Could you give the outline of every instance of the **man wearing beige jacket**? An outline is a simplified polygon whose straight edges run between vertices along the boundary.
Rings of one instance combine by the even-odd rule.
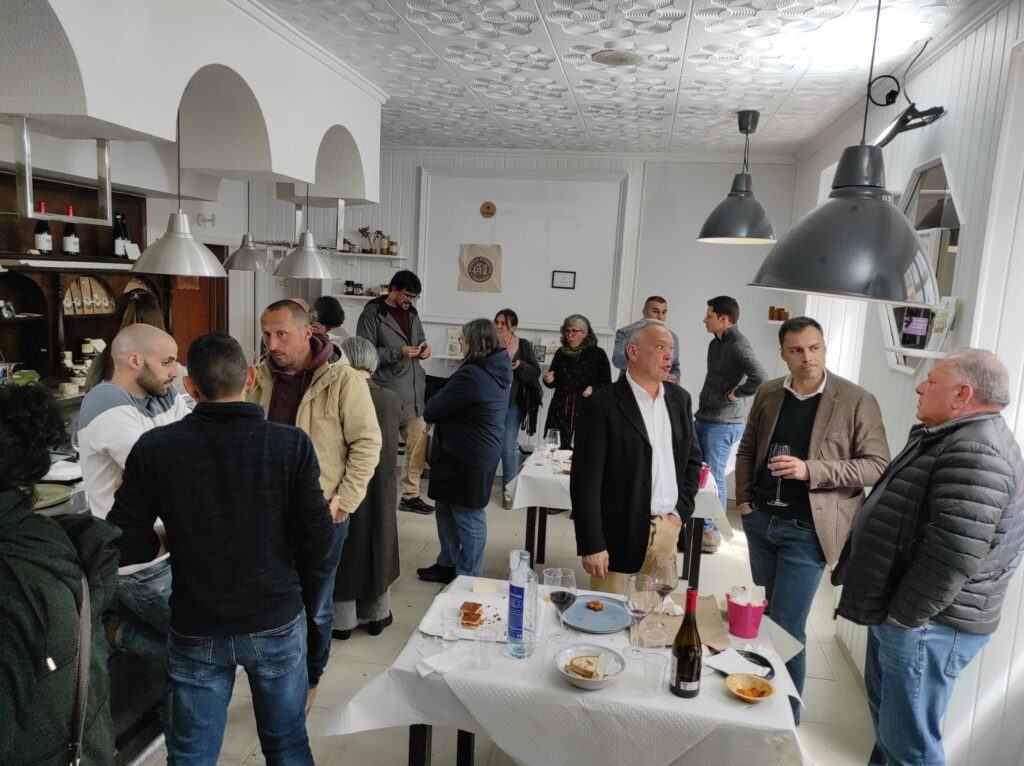
[[[873,484],[885,469],[890,456],[880,411],[873,394],[825,369],[825,339],[820,324],[808,317],[795,317],[784,322],[779,331],[780,353],[790,372],[788,376],[764,382],[756,392],[739,448],[735,473],[737,505],[746,535],[754,583],[765,587],[768,604],[766,614],[803,644],[806,639],[806,622],[825,564],[835,565],[849,533],[853,517],[864,500],[864,488]],[[799,692],[803,691],[806,663],[804,650],[787,662],[787,668]],[[799,705],[792,699],[794,718],[799,723]]]
[[[314,333],[308,315],[295,301],[283,300],[267,306],[260,318],[267,354],[247,398],[261,405],[269,421],[297,426],[310,436],[319,463],[321,488],[330,503],[335,522],[332,545],[327,556],[301,580],[307,623],[307,665],[310,688],[307,711],[316,693],[316,687],[329,659],[333,618],[333,593],[334,581],[348,527],[348,517],[361,504],[380,457],[382,438],[368,386],[326,335]]]

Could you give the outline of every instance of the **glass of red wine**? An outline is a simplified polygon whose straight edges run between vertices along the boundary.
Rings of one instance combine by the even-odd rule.
[[[673,592],[678,584],[677,558],[673,552],[655,554],[650,574],[652,581],[653,590],[657,593],[659,600],[659,609],[665,598]],[[663,631],[667,629],[665,622],[659,621],[650,626]]]
[[[631,617],[633,622],[637,627],[635,631],[631,630],[630,647],[623,653],[628,657],[639,660],[644,656],[639,644],[639,623],[652,612],[657,603],[658,595],[653,586],[653,580],[649,575],[637,573],[629,576],[624,592],[626,608]]]
[[[777,457],[784,456],[789,456],[791,453],[790,444],[774,443],[770,445],[768,460],[769,464]],[[766,504],[777,507],[783,507],[788,506],[788,502],[781,500],[781,477],[776,477],[776,497],[772,500],[768,500]]]
[[[550,600],[559,612],[560,624],[560,629],[551,635],[550,639],[558,643],[563,643],[569,639],[569,634],[565,631],[564,622],[564,611],[576,601],[577,590],[574,570],[567,568],[550,568],[544,570],[544,585],[551,587]]]

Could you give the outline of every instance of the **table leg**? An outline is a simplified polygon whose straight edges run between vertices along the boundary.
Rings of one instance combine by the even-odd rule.
[[[539,510],[537,507],[527,507],[525,542],[525,548],[530,554],[531,567],[535,559],[536,545],[536,537],[537,517]]]
[[[409,726],[409,749],[408,766],[430,766],[431,758],[432,726],[423,724],[415,724]]]
[[[686,537],[686,542],[683,565],[683,574],[686,580],[688,588],[699,588],[700,563],[703,527],[703,519],[691,519],[684,521],[684,530]]]
[[[539,514],[537,536],[537,551],[536,560],[537,564],[544,564],[545,559],[546,539],[546,530],[548,518],[548,510],[545,506],[539,509]]]
[[[475,734],[468,731],[458,730],[457,737],[457,753],[456,766],[473,766],[474,762]]]

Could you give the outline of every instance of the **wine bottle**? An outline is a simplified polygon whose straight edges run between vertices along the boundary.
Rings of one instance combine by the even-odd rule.
[[[673,642],[672,655],[672,665],[669,686],[671,692],[679,697],[690,698],[699,695],[702,667],[702,645],[698,630],[696,614],[697,590],[691,587],[687,592],[685,616]]]
[[[114,219],[113,235],[114,239],[114,257],[123,258],[127,258],[126,244],[129,240],[125,218],[124,214],[115,212]]]
[[[36,224],[34,234],[34,249],[41,254],[48,255],[52,253],[52,238],[47,220],[39,219]],[[46,213],[45,202],[40,202],[39,207],[39,213]]]
[[[80,253],[79,239],[77,235],[76,226],[74,222],[67,222],[64,227],[63,234],[62,251],[65,256],[76,256]],[[68,205],[68,217],[74,217],[73,206]]]
[[[901,345],[906,348],[924,349],[927,343],[932,313],[929,309],[917,307],[909,307],[905,309],[901,337]]]

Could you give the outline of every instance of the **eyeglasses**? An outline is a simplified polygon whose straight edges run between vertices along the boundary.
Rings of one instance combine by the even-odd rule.
[[[400,293],[407,299],[411,301],[416,301],[420,295],[416,293],[411,293],[405,290],[400,290]]]
[[[566,336],[572,336],[586,334],[585,330],[574,328],[567,328],[563,331]]]

